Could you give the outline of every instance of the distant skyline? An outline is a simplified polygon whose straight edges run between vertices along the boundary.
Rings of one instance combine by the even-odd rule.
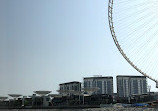
[[[0,21],[0,90],[0,96],[15,93],[24,95],[28,95],[33,93],[33,91],[40,90],[50,90],[54,93],[58,93],[56,91],[59,87],[58,85],[61,83],[73,81],[78,81],[82,82],[84,77],[89,77],[95,75],[110,76],[114,76],[114,92],[116,92],[116,75],[142,75],[129,65],[119,52],[116,47],[111,36],[108,21],[108,1],[102,0],[97,1],[95,0],[81,0],[77,1],[73,0],[0,0],[0,12],[1,16]],[[152,87],[151,91],[157,91],[154,82],[148,81],[149,85]]]

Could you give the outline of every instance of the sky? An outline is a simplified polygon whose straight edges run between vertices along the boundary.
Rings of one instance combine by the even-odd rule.
[[[33,91],[40,90],[49,90],[53,93],[57,93],[56,90],[58,90],[60,82],[61,83],[73,81],[78,81],[83,82],[83,77],[90,77],[95,75],[110,76],[114,76],[114,92],[116,92],[116,75],[141,75],[133,68],[126,61],[119,52],[114,43],[110,31],[108,21],[108,0],[38,0],[0,0],[0,53],[0,95],[5,96],[8,94],[13,94],[13,93],[25,95],[31,95]],[[152,90],[156,91],[155,90],[155,83],[150,81],[148,83],[152,86]]]

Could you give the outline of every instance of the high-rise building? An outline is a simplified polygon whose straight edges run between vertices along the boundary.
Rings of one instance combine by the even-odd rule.
[[[85,77],[84,80],[84,88],[97,88],[95,87],[99,88],[99,90],[93,93],[96,94],[106,94],[113,95],[113,77],[109,76],[111,77],[105,77],[99,76],[97,77]]]
[[[128,76],[120,75],[118,76],[117,77],[117,91],[118,97],[130,97],[131,95],[138,94],[143,94],[147,93],[147,84],[146,77],[144,76]]]

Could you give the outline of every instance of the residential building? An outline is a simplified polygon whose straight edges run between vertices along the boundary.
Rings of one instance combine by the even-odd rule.
[[[122,75],[118,75],[117,78],[117,91],[118,97],[129,97],[136,94],[143,94],[147,93],[147,84],[146,77],[144,76],[130,76]]]
[[[96,94],[106,94],[113,95],[113,77],[109,76],[111,77],[107,77],[97,76],[95,77],[85,77],[84,80],[84,88],[99,88],[99,90],[93,93]]]

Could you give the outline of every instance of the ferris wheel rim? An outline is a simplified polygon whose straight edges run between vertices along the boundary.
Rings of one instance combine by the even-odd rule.
[[[120,45],[115,34],[115,32],[113,24],[113,1],[115,0],[109,0],[108,5],[108,18],[110,31],[115,44],[121,54],[131,66],[143,75],[152,80],[156,82],[157,84],[158,80],[155,79],[150,76],[137,67],[126,55]]]

